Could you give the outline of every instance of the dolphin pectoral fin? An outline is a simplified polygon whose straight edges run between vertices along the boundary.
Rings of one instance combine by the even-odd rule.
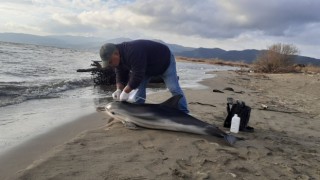
[[[110,118],[107,120],[107,124],[111,123],[116,119],[114,118],[110,117],[112,118]]]
[[[107,124],[104,126],[106,127],[105,130],[108,130],[115,124],[120,122],[118,121],[114,118],[110,118],[107,120]]]
[[[141,129],[137,127],[134,123],[126,121],[125,121],[123,122],[124,126],[125,127],[131,130],[136,130]]]

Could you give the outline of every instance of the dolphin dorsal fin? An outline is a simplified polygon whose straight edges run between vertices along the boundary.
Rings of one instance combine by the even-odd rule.
[[[182,95],[176,95],[170,98],[164,102],[159,105],[164,106],[165,106],[177,109],[179,109],[178,106],[179,101],[182,97]]]

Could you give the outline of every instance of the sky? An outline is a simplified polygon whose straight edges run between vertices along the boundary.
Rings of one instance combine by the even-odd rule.
[[[100,37],[106,40],[115,38],[148,39],[158,39],[169,43],[192,47],[219,48],[227,50],[260,49],[265,49],[275,43],[292,44],[300,50],[300,55],[320,58],[320,9],[320,0],[269,0],[265,1],[255,0],[0,0],[0,32],[10,32],[40,35],[67,35]]]

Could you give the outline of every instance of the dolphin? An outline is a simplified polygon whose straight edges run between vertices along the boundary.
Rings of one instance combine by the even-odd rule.
[[[166,130],[184,132],[196,134],[214,136],[224,138],[229,145],[233,145],[238,139],[242,139],[226,133],[215,126],[208,123],[202,121],[190,115],[183,112],[178,109],[178,103],[182,95],[177,95],[172,97],[164,102],[159,104],[139,104],[131,103],[123,101],[116,101],[108,103],[105,108],[107,114],[111,117],[115,119],[120,120],[123,124],[129,128],[134,128],[135,130],[136,126],[141,127],[153,129]]]

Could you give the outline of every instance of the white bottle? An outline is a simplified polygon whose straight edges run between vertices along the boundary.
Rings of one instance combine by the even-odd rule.
[[[240,116],[239,118],[237,114],[235,114],[232,119],[231,122],[230,132],[234,133],[238,133],[239,132],[240,120]]]

